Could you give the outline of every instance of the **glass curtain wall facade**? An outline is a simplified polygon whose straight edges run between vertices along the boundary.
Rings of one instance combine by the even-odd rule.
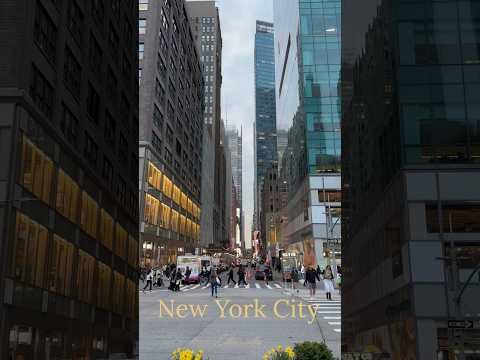
[[[279,0],[274,2],[277,132],[288,132],[288,141],[283,153],[280,169],[280,188],[287,193],[288,202],[281,212],[279,247],[285,251],[297,253],[299,261],[305,264],[323,267],[330,264],[335,271],[335,264],[339,264],[340,222],[340,159],[341,149],[340,126],[340,54],[341,2],[337,0],[301,0],[295,1]]]
[[[447,327],[447,319],[460,316],[467,318],[480,312],[478,300],[480,294],[476,286],[468,286],[459,308],[448,305],[456,294],[452,278],[464,283],[474,267],[471,260],[461,260],[457,270],[437,258],[450,255],[453,243],[457,254],[468,254],[469,259],[477,259],[480,255],[479,233],[480,219],[476,214],[480,201],[477,183],[480,176],[479,156],[480,82],[480,5],[477,1],[435,0],[417,1],[366,1],[344,0],[343,4],[342,55],[342,119],[343,233],[344,277],[342,281],[342,343],[346,354],[373,344],[394,358],[443,359],[454,358],[455,343],[450,341],[453,334]],[[464,348],[468,352],[478,349],[479,333],[469,331],[462,334]],[[369,289],[368,299],[363,296],[365,288]],[[436,298],[435,304],[423,299]]]
[[[254,62],[255,80],[255,210],[258,217],[260,206],[260,193],[263,179],[268,168],[272,163],[277,161],[276,132],[275,79],[274,44],[273,24],[261,21],[257,21],[256,25],[255,44],[255,58]]]

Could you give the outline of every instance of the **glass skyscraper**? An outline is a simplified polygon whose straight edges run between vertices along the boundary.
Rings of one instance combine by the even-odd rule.
[[[281,250],[290,253],[295,253],[299,261],[306,266],[310,265],[323,267],[330,264],[335,274],[340,261],[340,214],[341,210],[340,173],[341,140],[340,133],[340,50],[341,0],[275,0],[274,5],[277,132],[288,132],[288,142],[280,162],[280,184],[288,193],[287,205],[281,212],[280,231],[282,235],[279,241]]]
[[[259,195],[264,177],[267,169],[272,163],[277,161],[276,120],[275,91],[275,72],[273,23],[258,21],[256,23],[254,66],[255,66],[255,211],[258,216],[260,206],[259,201]]]

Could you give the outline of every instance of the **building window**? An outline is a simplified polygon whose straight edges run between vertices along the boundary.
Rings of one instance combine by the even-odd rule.
[[[40,225],[21,213],[17,212],[16,221],[16,227],[12,263],[12,274],[14,278],[39,287],[44,287],[45,263],[47,244],[48,232],[46,228]]]
[[[150,162],[148,164],[148,183],[156,189],[160,191],[161,189],[160,185],[161,181],[162,175],[161,171],[154,165]]]
[[[109,249],[112,250],[113,238],[114,226],[114,222],[113,218],[108,212],[103,209],[101,209],[100,224],[100,240],[103,245]]]
[[[146,33],[146,29],[147,21],[146,19],[139,19],[138,22],[139,34],[144,34]]]
[[[70,295],[72,272],[73,254],[74,248],[73,244],[63,239],[55,234],[54,236],[53,243],[51,248],[48,281],[48,286],[49,290],[66,296]]]
[[[160,104],[163,104],[165,100],[165,90],[161,84],[158,79],[156,79],[155,92],[155,94]]]
[[[446,233],[480,233],[480,204],[446,204],[442,206],[442,231]],[[440,223],[437,205],[429,204],[426,207],[426,220],[427,232],[432,233],[440,233]]]
[[[161,211],[160,222],[159,226],[160,226],[166,229],[169,229],[170,225],[170,218],[171,208],[165,204],[161,203]]]
[[[163,187],[162,191],[165,196],[169,198],[171,198],[172,194],[172,182],[168,177],[164,175],[163,178]]]
[[[149,194],[145,193],[145,200],[144,219],[145,223],[153,225],[158,225],[158,221],[160,205],[160,201],[155,198]]]
[[[162,142],[158,136],[152,130],[152,145],[158,152],[160,155],[162,152]]]
[[[91,120],[93,120],[97,125],[99,122],[99,114],[100,102],[100,98],[98,94],[95,90],[92,84],[89,81],[88,85],[87,102],[87,112]]]
[[[81,77],[81,69],[80,65],[69,48],[67,46],[65,49],[64,78],[64,80],[67,87],[75,98],[79,99],[80,95]]]
[[[318,190],[318,194],[319,202],[341,202],[341,191],[339,190],[328,190],[324,191],[322,190]]]
[[[82,194],[82,199],[81,220],[80,225],[85,232],[94,238],[97,238],[98,204],[91,196],[89,196],[87,192],[83,191]]]
[[[121,204],[125,204],[126,202],[126,184],[124,180],[120,177],[118,178],[117,187],[117,196],[118,200]]]
[[[107,110],[105,117],[105,125],[104,136],[107,143],[114,148],[115,148],[116,128],[116,123],[115,119],[111,116],[109,112]]]
[[[98,277],[97,302],[97,306],[104,309],[108,310],[110,307],[110,303],[111,273],[111,268],[99,261],[97,266],[98,272]]]
[[[89,160],[91,164],[92,167],[95,167],[97,163],[98,150],[98,146],[90,135],[86,132],[85,133],[85,141],[84,154],[85,158]]]
[[[114,272],[114,276],[113,297],[113,306],[112,310],[119,314],[123,314],[124,297],[125,277],[119,273],[115,271]]]
[[[32,68],[32,75],[30,87],[29,92],[31,97],[40,110],[46,117],[51,118],[52,116],[53,94],[53,88],[46,79],[34,65]]]
[[[103,166],[102,177],[106,180],[107,184],[111,187],[113,187],[113,168],[112,164],[108,159],[107,157],[104,157]]]
[[[48,204],[50,204],[50,199],[53,168],[53,161],[41,151],[30,141],[23,135],[22,141],[22,145],[21,184],[38,198]]]
[[[115,104],[117,100],[117,92],[118,84],[117,79],[114,73],[114,72],[110,66],[108,66],[107,77],[106,81],[107,87],[107,93],[109,97],[111,102]]]
[[[78,119],[74,117],[73,113],[62,103],[62,116],[60,120],[60,128],[65,137],[74,147],[77,143],[78,131]]]
[[[144,43],[139,43],[138,48],[138,57],[141,61],[143,59],[144,55]]]
[[[122,163],[125,163],[127,160],[128,147],[128,143],[127,140],[123,134],[120,134],[119,139],[119,147],[118,151],[119,157]]]
[[[155,105],[154,104],[153,122],[157,128],[161,131],[162,131],[163,127],[163,121],[164,123],[163,115],[160,111],[158,107]]]
[[[168,148],[166,146],[165,149],[164,158],[167,164],[172,165],[173,159],[172,154]]]
[[[157,57],[157,69],[159,74],[162,79],[165,79],[167,74],[167,69],[165,64],[160,54],[158,54]]]
[[[56,210],[62,215],[74,223],[78,222],[77,221],[78,202],[79,192],[79,187],[76,182],[61,169],[59,169],[58,173],[57,182],[56,205]]]
[[[46,11],[38,1],[37,3],[35,18],[34,38],[37,45],[43,52],[49,61],[55,64],[56,52],[56,42],[57,30],[53,22],[48,15]]]
[[[102,72],[102,51],[100,46],[93,35],[93,34],[90,35],[89,54],[89,60],[90,66],[93,72],[97,74],[101,74]]]
[[[133,268],[137,268],[138,256],[138,242],[133,236],[129,235],[129,241],[128,258],[128,262]]]
[[[102,31],[103,29],[102,27],[104,23],[105,11],[104,4],[104,0],[91,0],[91,8],[92,16],[94,20],[97,24]]]
[[[71,33],[74,39],[81,48],[83,29],[83,15],[80,9],[75,0],[71,0],[68,10],[67,26]]]
[[[114,251],[116,255],[124,259],[126,258],[126,250],[128,238],[128,235],[125,229],[118,223],[116,225],[116,234]]]
[[[169,23],[163,8],[161,10],[161,16],[162,26],[165,31],[168,32],[169,27]]]
[[[118,56],[119,42],[119,38],[117,33],[112,24],[110,22],[109,30],[108,43],[111,54],[114,61],[115,62],[117,62]]]
[[[79,300],[85,302],[90,303],[92,300],[92,287],[93,283],[94,263],[95,263],[94,258],[87,253],[81,250],[78,250],[78,256],[77,275],[76,282],[75,286],[77,290],[77,295]]]

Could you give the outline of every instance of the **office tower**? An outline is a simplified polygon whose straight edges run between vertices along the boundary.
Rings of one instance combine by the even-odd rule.
[[[2,300],[0,316],[0,358],[50,359],[55,358],[106,358],[113,354],[131,357],[137,345],[138,331],[137,269],[138,247],[138,204],[137,200],[138,168],[138,124],[137,103],[138,93],[136,35],[137,9],[133,1],[90,2],[76,1],[38,1],[5,1],[0,3],[0,18],[2,53],[0,60],[1,122],[0,129],[1,165],[0,176],[0,296]]]
[[[214,174],[214,191],[204,195],[209,198],[205,200],[209,203],[213,202],[213,209],[208,211],[213,213],[213,233],[208,235],[205,245],[212,247],[217,247],[228,244],[228,234],[226,230],[225,215],[227,211],[225,205],[226,195],[225,180],[225,155],[222,151],[221,140],[221,98],[222,70],[221,66],[222,54],[222,40],[220,22],[218,10],[213,0],[204,1],[187,1],[186,4],[192,30],[199,55],[201,60],[205,83],[205,104],[204,121],[210,129],[214,145],[214,155],[205,154],[204,161],[212,163],[213,158]],[[211,177],[210,165],[204,162],[202,175]],[[205,222],[209,220],[205,216]],[[213,194],[213,200],[210,198]]]
[[[342,340],[344,352],[351,352],[373,343],[394,358],[440,359],[459,358],[459,343],[463,342],[465,354],[478,350],[478,331],[448,330],[448,319],[477,319],[480,309],[478,279],[468,286],[466,280],[480,260],[479,149],[479,123],[480,41],[475,32],[479,25],[480,8],[477,1],[421,1],[407,3],[399,1],[359,1],[348,0],[343,2],[342,52],[344,109],[342,113],[343,179],[345,225],[343,231],[343,256],[346,272],[342,284]],[[453,305],[461,284],[467,288],[457,307]],[[454,253],[457,258],[456,267],[451,260]]]
[[[275,72],[274,49],[274,32],[272,23],[256,20],[256,27],[254,53],[255,95],[254,154],[254,168],[255,172],[254,187],[254,197],[255,225],[259,224],[261,204],[261,197],[260,193],[264,176],[271,163],[277,161],[276,120],[275,95]]]
[[[140,133],[139,144],[141,177],[140,188],[141,233],[142,246],[141,253],[141,264],[145,266],[155,266],[175,262],[178,255],[198,252],[200,236],[202,152],[203,136],[204,83],[200,60],[198,56],[185,5],[183,0],[168,0],[163,2],[153,1],[143,4],[139,14],[139,35],[140,67],[142,74],[140,85]]]
[[[286,149],[288,144],[288,131],[287,131],[283,129],[278,129],[277,132],[277,155],[279,171],[281,168],[281,160]]]
[[[290,252],[294,252],[304,264],[323,267],[330,264],[335,274],[336,265],[340,264],[340,140],[340,98],[338,94],[340,67],[340,0],[305,1],[279,0],[274,2],[276,90],[277,130],[288,130],[288,141],[281,160],[279,191],[288,191],[288,202],[282,214],[281,249]]]
[[[243,235],[244,235],[242,219],[241,218],[243,212],[242,201],[242,133],[239,134],[238,129],[232,125],[227,130],[227,135],[231,158],[233,180],[235,191],[235,201],[238,211],[235,211],[235,216],[236,220],[235,225],[237,227],[238,237],[236,242],[240,248],[244,249],[244,240]]]

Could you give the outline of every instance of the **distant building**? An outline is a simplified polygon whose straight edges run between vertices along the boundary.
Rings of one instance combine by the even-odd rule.
[[[218,247],[228,243],[227,223],[225,223],[227,208],[226,210],[225,156],[221,142],[221,107],[222,63],[222,39],[220,21],[218,10],[213,0],[203,1],[186,1],[186,5],[191,27],[202,65],[205,83],[204,94],[205,98],[204,121],[212,134],[214,149],[214,157],[204,156],[204,160],[211,162],[213,158],[214,173],[213,210],[213,234],[207,233],[203,245]],[[211,177],[210,164],[203,164],[203,176]],[[204,196],[210,198],[206,199],[207,204],[212,201],[209,194]],[[206,216],[204,221],[209,222]],[[212,211],[209,206],[208,212]]]
[[[99,2],[71,1],[0,1],[1,50],[0,67],[0,262],[0,359],[53,359],[135,357],[138,346],[138,110],[137,8],[134,1]]]
[[[254,192],[255,224],[259,223],[260,210],[261,206],[261,191],[263,179],[267,170],[272,163],[277,161],[276,115],[275,98],[275,69],[274,46],[274,32],[272,23],[257,20],[256,27],[254,52],[255,98],[255,113],[254,136],[255,140],[254,149],[254,168],[255,172],[254,177]]]

